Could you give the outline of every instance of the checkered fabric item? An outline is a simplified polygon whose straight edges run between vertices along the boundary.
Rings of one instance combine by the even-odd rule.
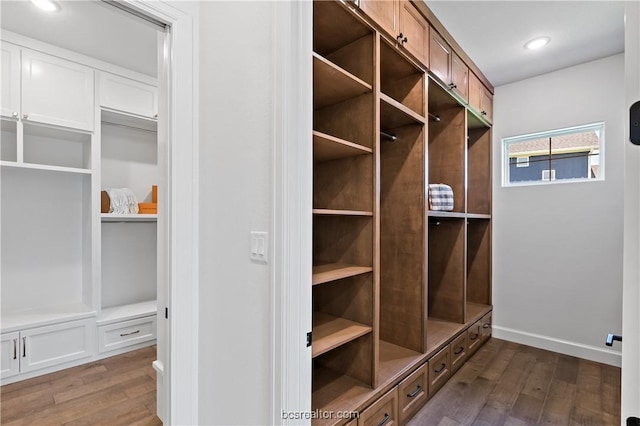
[[[444,184],[429,184],[429,193],[428,197],[429,205],[429,209],[433,211],[452,211],[454,208],[454,196],[452,188],[448,185]]]

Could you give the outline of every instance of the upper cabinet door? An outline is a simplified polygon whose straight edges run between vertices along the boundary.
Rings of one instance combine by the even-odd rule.
[[[468,91],[469,105],[478,112],[482,111],[483,85],[475,74],[469,73]]]
[[[1,88],[0,115],[8,117],[18,118],[20,113],[20,48],[14,45],[3,42],[0,43],[1,61],[1,75],[0,73]]]
[[[94,73],[92,69],[78,64],[55,57],[31,51],[24,49],[22,53],[22,119],[37,122],[91,131],[93,130],[94,114]]]
[[[447,84],[451,83],[450,79],[451,71],[451,50],[449,46],[435,30],[431,27],[430,34],[430,42],[429,55],[430,59],[429,66],[430,70],[438,77]]]
[[[425,18],[420,13],[413,4],[406,0],[402,0],[400,6],[400,14],[399,18],[400,30],[401,35],[400,40],[401,44],[423,64],[428,67],[429,65],[429,25]]]
[[[107,73],[100,73],[100,105],[106,108],[150,118],[157,118],[157,88],[153,86],[143,83]]]
[[[451,83],[450,87],[459,95],[466,100],[468,99],[468,81],[469,69],[467,66],[456,53],[452,51],[451,56]]]
[[[371,18],[387,32],[395,38],[399,35],[398,10],[399,0],[360,0],[359,5],[360,9]]]
[[[482,95],[483,93],[481,104],[481,113],[488,122],[492,124],[493,118],[493,96],[483,85],[482,90]]]

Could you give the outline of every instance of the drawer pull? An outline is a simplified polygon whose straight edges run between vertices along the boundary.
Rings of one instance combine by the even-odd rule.
[[[13,358],[14,360],[17,359],[17,339],[13,339]]]
[[[437,369],[434,370],[434,373],[439,373],[443,371],[445,369],[446,365],[445,363],[441,363],[441,366]]]
[[[454,351],[454,354],[457,355],[461,354],[464,350],[464,347],[461,346],[457,351]]]
[[[137,330],[132,332],[126,333],[124,333],[120,334],[120,337],[123,337],[139,333],[140,331],[141,330]]]
[[[470,340],[474,340],[478,338],[479,334],[480,333],[472,333],[470,337]]]
[[[484,323],[483,328],[486,329],[490,328],[490,324],[485,324]]]
[[[22,338],[23,344],[23,352],[22,356],[25,357],[26,357],[26,336]]]
[[[378,422],[377,426],[382,426],[388,422],[391,418],[391,416],[387,413],[386,412],[383,419],[379,424]]]
[[[412,398],[419,394],[422,390],[422,387],[419,385],[418,384],[416,388],[414,391],[407,395],[408,398]]]

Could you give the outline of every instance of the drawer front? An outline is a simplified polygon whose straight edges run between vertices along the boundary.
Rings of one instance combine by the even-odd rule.
[[[404,424],[428,401],[428,385],[429,381],[428,376],[428,363],[426,363],[417,370],[401,382],[398,386],[399,416],[400,424]]]
[[[98,327],[99,343],[99,352],[101,353],[157,339],[156,338],[156,315],[148,317],[112,324],[106,326]]]
[[[490,313],[485,314],[481,320],[482,328],[481,332],[482,338],[483,341],[488,339],[491,335],[492,325],[492,312],[488,312]]]
[[[358,426],[396,426],[399,424],[398,411],[398,388],[395,387],[362,412],[358,420]]]
[[[467,338],[469,354],[473,353],[479,346],[482,337],[481,333],[482,327],[482,322],[483,321],[479,320],[472,325],[471,325],[467,331]]]
[[[435,394],[440,387],[446,382],[449,377],[451,372],[450,355],[450,346],[449,344],[429,360],[429,397]]]
[[[451,355],[451,369],[452,373],[456,372],[463,364],[465,362],[467,355],[467,333],[463,333],[451,342],[450,347]]]

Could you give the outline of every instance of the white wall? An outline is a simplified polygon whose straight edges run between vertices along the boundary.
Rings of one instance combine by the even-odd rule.
[[[609,350],[604,344],[607,333],[621,333],[623,236],[624,120],[624,55],[614,56],[498,87],[495,94],[494,159],[494,206],[493,217],[494,243],[493,270],[494,336],[552,350],[620,366],[620,344]],[[603,182],[569,183],[505,188],[501,186],[502,177],[501,138],[590,123],[605,121],[605,178]]]
[[[251,230],[269,231],[271,221],[271,153],[273,146],[273,2],[202,2],[199,9],[200,89],[200,201],[199,386],[199,424],[270,424],[270,379],[271,375],[270,320],[271,316],[270,265],[252,263],[249,259]]]

